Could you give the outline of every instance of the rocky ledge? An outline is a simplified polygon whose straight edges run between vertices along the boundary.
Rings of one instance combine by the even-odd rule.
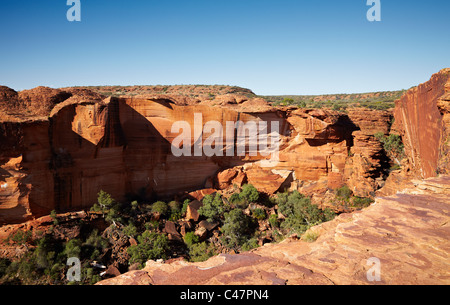
[[[308,242],[292,237],[278,244],[268,244],[251,252],[235,255],[220,255],[201,263],[190,263],[181,260],[169,262],[148,261],[144,269],[128,272],[117,277],[98,282],[99,285],[169,285],[185,284],[190,285],[223,284],[268,285],[329,284],[345,285],[350,284],[450,284],[450,275],[448,271],[448,254],[450,250],[450,213],[449,209],[450,177],[444,176],[420,181],[412,181],[414,187],[399,192],[393,196],[377,198],[376,202],[364,210],[350,214],[342,214],[333,221],[311,228],[310,231],[320,236],[313,242]],[[372,265],[368,263],[372,257],[380,261],[380,281],[370,282],[366,274],[371,271]]]

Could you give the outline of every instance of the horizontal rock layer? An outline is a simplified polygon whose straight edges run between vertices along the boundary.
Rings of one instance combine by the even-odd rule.
[[[391,114],[387,112],[356,109],[346,114],[328,110],[273,108],[260,98],[212,106],[206,101],[187,105],[162,96],[109,98],[101,100],[98,95],[83,89],[52,90],[39,87],[34,91],[15,94],[6,89],[0,104],[4,106],[13,100],[21,107],[40,102],[43,108],[34,108],[37,116],[25,120],[0,122],[0,223],[20,222],[47,214],[54,209],[60,212],[90,208],[95,202],[99,191],[104,190],[120,201],[128,193],[145,194],[148,199],[215,187],[221,189],[234,184],[252,183],[261,191],[270,194],[292,186],[310,195],[320,194],[348,183],[358,196],[368,196],[381,186],[376,181],[384,175],[381,159],[382,147],[372,134],[378,131],[388,133]],[[247,124],[265,122],[268,126],[258,131],[258,136],[274,135],[272,123],[277,124],[280,145],[278,162],[267,165],[260,162],[268,158],[260,153],[253,156],[247,153],[257,137],[247,133],[244,138],[246,142],[244,155],[237,156],[237,131],[227,132],[228,122],[232,128],[238,121]],[[201,131],[209,122],[215,122],[224,127],[224,134],[215,138],[224,141],[223,150],[217,150],[214,156],[175,156],[172,149],[207,141],[214,129]],[[183,129],[171,130],[176,122],[184,122],[190,131],[174,144]],[[232,169],[237,173],[231,180],[223,181],[221,171]],[[234,146],[234,156],[227,156],[226,149]],[[50,113],[44,118],[40,117],[46,111]],[[48,95],[38,98],[43,91]]]

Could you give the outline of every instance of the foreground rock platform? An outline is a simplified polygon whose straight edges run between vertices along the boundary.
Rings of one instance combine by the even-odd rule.
[[[342,214],[332,221],[309,229],[320,234],[317,240],[311,243],[290,238],[278,244],[269,244],[250,252],[236,255],[221,255],[214,257],[203,263],[189,263],[185,261],[176,261],[168,263],[149,261],[143,270],[132,271],[97,283],[101,285],[229,285],[291,285],[334,284],[338,285],[385,284],[397,285],[450,284],[450,176],[413,181],[414,187],[399,192],[393,196],[377,198],[375,203],[362,211],[350,214]],[[368,264],[368,259],[376,257],[380,262],[380,281],[372,282],[368,281],[367,274],[372,265]]]

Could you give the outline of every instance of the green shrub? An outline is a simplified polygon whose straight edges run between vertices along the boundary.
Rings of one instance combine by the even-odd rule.
[[[212,256],[216,255],[216,250],[212,244],[209,244],[205,242],[201,242],[203,243],[196,243],[189,247],[189,251],[190,261],[193,262],[200,262],[208,260]]]
[[[360,197],[356,197],[356,196],[352,198],[352,206],[355,207],[360,208],[364,208],[370,206],[374,201],[374,200],[370,198]]]
[[[136,237],[138,235],[138,231],[136,227],[131,223],[130,223],[122,229],[122,232],[127,236],[132,237]]]
[[[170,202],[169,203],[170,215],[169,220],[172,221],[176,221],[182,218],[182,212],[181,214],[182,208],[182,207],[180,203],[176,201],[172,201]]]
[[[168,205],[170,209],[171,213],[179,213],[181,212],[181,208],[182,208],[180,203],[176,201],[170,201]]]
[[[158,213],[162,215],[162,216],[166,216],[169,212],[169,208],[168,204],[162,201],[158,201],[154,203],[153,204],[151,208],[152,213]]]
[[[258,240],[255,238],[251,238],[244,243],[241,248],[242,251],[249,251],[251,250],[259,247]]]
[[[278,228],[279,226],[278,216],[275,214],[271,214],[273,215],[270,215],[269,219],[269,223],[272,227],[273,228]]]
[[[51,217],[53,221],[53,225],[55,225],[55,226],[59,224],[59,220],[57,218],[57,214],[55,210],[52,210],[50,214]]]
[[[385,136],[382,132],[379,132],[374,135],[383,145],[384,150],[385,150],[391,159],[397,159],[398,161],[404,158],[404,146],[402,140],[400,136],[395,134],[390,134],[389,136]]]
[[[335,217],[335,213],[329,209],[320,210],[316,205],[312,204],[309,198],[305,197],[297,191],[295,191],[287,196],[284,194],[277,198],[278,200],[279,211],[286,217],[284,221],[281,225],[282,228],[294,232],[302,234],[310,227],[323,222],[331,220]]]
[[[199,242],[199,237],[193,232],[187,232],[183,238],[184,241],[187,246],[190,247],[195,244]]]
[[[189,205],[191,201],[188,199],[186,199],[183,203],[182,210],[181,208],[181,213],[182,215],[186,215],[188,206]]]
[[[267,218],[267,214],[266,213],[263,209],[259,208],[257,208],[252,211],[252,215],[255,219],[259,220],[263,220]]]
[[[347,200],[347,202],[350,198],[352,194],[352,192],[348,186],[346,185],[345,185],[342,187],[337,189],[336,192],[336,196],[340,198],[340,199]]]
[[[124,222],[120,215],[121,207],[119,203],[114,200],[111,195],[102,190],[98,193],[97,202],[91,207],[91,211],[106,213],[105,220],[109,223],[113,223],[114,225],[118,222]]]
[[[241,209],[234,209],[229,212],[225,214],[224,224],[221,229],[223,236],[222,241],[225,246],[229,248],[238,248],[246,242],[248,236],[251,235],[251,225],[252,223],[251,218],[244,214]]]
[[[257,189],[252,185],[251,184],[247,184],[242,187],[242,191],[240,192],[239,197],[241,200],[245,200],[248,203],[253,203],[258,201],[259,197],[259,193]]]
[[[7,275],[7,270],[10,265],[11,265],[11,261],[9,259],[5,258],[0,258],[0,280],[6,273]]]
[[[299,101],[297,104],[298,107],[301,108],[306,108],[307,105],[305,101]]]
[[[98,194],[98,205],[104,210],[106,210],[112,207],[116,204],[115,200],[113,199],[111,195],[101,190]]]
[[[208,222],[213,222],[221,219],[223,215],[226,210],[226,207],[223,202],[222,199],[221,195],[217,193],[214,197],[211,195],[206,195],[203,199],[203,205],[198,211],[200,215],[206,217]]]
[[[82,242],[78,239],[72,239],[67,242],[64,250],[64,254],[65,254],[67,258],[74,257],[80,258]]]
[[[20,229],[11,237],[12,238],[8,237],[8,240],[12,240],[15,243],[19,244],[23,244],[27,243],[31,241],[32,233],[31,231],[24,231],[21,229]]]
[[[229,197],[228,201],[232,204],[236,206],[240,205],[242,200],[241,199],[239,195],[239,193],[234,193]]]
[[[131,257],[130,256],[129,264],[138,263],[142,266],[147,260],[166,259],[167,257],[167,252],[169,248],[168,238],[164,235],[153,232],[146,230],[142,235],[138,236],[138,244],[134,246],[130,246],[127,250]]]
[[[318,232],[312,231],[307,231],[302,237],[303,240],[310,243],[316,241],[320,235]]]

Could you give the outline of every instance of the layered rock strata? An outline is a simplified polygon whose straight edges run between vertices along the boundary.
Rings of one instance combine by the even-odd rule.
[[[355,109],[347,114],[326,110],[274,108],[260,98],[246,99],[238,104],[235,97],[227,105],[212,105],[205,101],[191,105],[186,105],[166,96],[106,98],[82,89],[67,91],[38,88],[37,93],[27,92],[16,94],[7,90],[2,103],[3,110],[12,101],[27,110],[34,101],[43,107],[34,109],[33,116],[22,118],[15,112],[9,114],[21,119],[0,121],[0,223],[20,222],[47,214],[54,209],[60,212],[90,208],[95,202],[99,191],[104,190],[120,201],[126,193],[144,193],[149,199],[214,187],[223,189],[233,184],[253,183],[260,191],[270,194],[289,188],[297,188],[309,195],[319,195],[348,183],[358,196],[370,196],[379,186],[384,174],[381,162],[382,147],[372,135],[378,131],[388,133],[390,117],[388,112]],[[278,136],[279,157],[275,163],[263,165],[261,161],[271,158],[259,153],[253,155],[248,152],[256,137],[245,132],[245,154],[239,156],[236,152],[238,127],[227,133],[228,123],[233,127],[238,121],[242,125],[265,122],[268,126],[258,131],[257,137]],[[225,144],[210,157],[203,153],[197,156],[193,147],[191,155],[176,156],[173,151],[189,144],[194,146],[210,139],[213,128],[208,131],[206,125],[213,121],[223,127],[223,135],[215,137]],[[173,130],[173,125],[181,121],[190,131],[180,140],[181,129]],[[221,171],[232,169],[239,173],[230,181]],[[47,92],[47,98],[37,98],[39,92]],[[41,116],[51,108],[48,117]],[[229,156],[227,149],[235,147]]]

